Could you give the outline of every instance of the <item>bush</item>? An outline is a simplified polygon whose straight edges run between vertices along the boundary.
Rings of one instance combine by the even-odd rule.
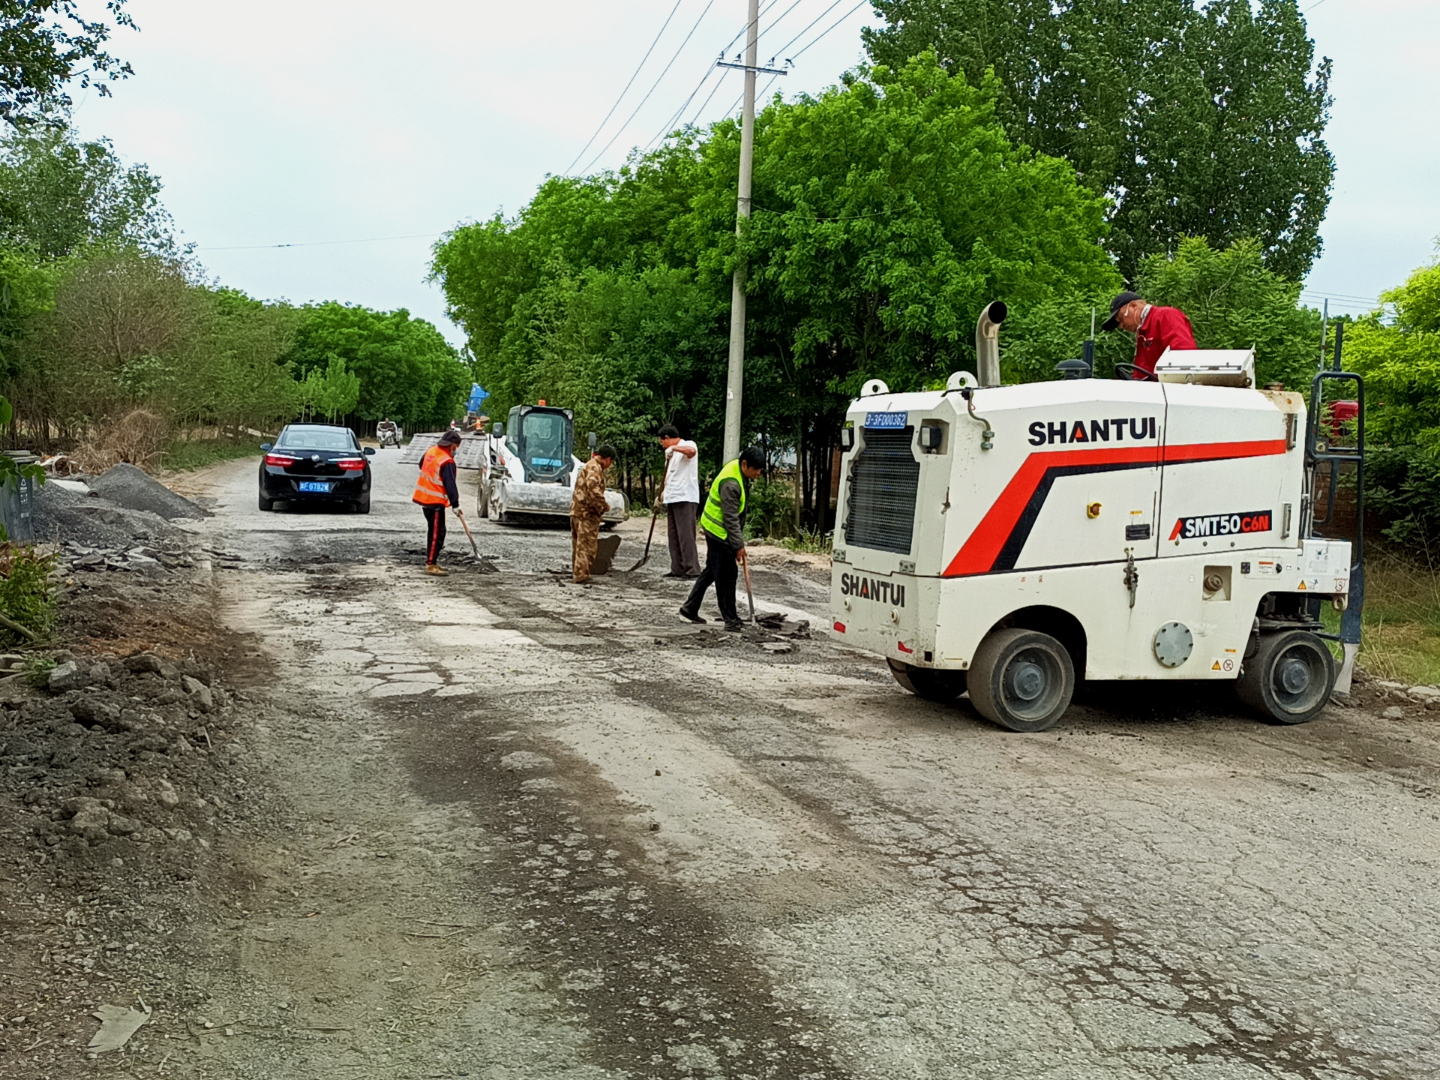
[[[745,530],[747,539],[763,537],[776,538],[793,535],[795,531],[795,515],[793,485],[787,482],[773,479],[758,478],[750,484],[746,502],[746,523]]]
[[[9,645],[31,640],[46,633],[52,624],[56,606],[51,576],[59,556],[39,553],[33,546],[22,546],[6,543],[0,546],[0,613],[5,617],[0,629],[0,637]]]
[[[87,440],[71,451],[70,457],[84,472],[97,475],[120,463],[130,464],[153,473],[159,464],[166,433],[166,422],[155,413],[145,409],[133,409],[120,418],[98,423]]]

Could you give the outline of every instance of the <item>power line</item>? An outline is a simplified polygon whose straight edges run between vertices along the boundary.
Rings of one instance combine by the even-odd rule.
[[[868,3],[871,0],[861,0],[844,15],[794,55],[798,57],[842,24]],[[801,37],[827,14],[840,4],[844,0],[836,0],[826,10],[782,48],[778,53],[783,54],[788,47]],[[741,99],[737,98],[730,108],[726,110],[725,115],[730,115],[739,104]],[[771,84],[776,80],[772,77]]]
[[[601,132],[640,73],[681,4],[684,0],[676,0],[675,4],[660,30],[622,91],[590,138],[567,169],[566,174],[570,173],[581,158]]]
[[[216,247],[206,246],[197,246],[196,250],[207,251],[259,250],[370,243],[422,238],[437,238],[444,234],[440,232],[430,232],[428,233],[399,236],[308,242],[284,243],[257,245],[225,246]]]
[[[661,141],[673,130],[690,103],[713,74],[720,70],[722,76],[706,100],[707,104],[723,81],[723,70],[711,65],[707,69],[701,80],[685,99],[678,109],[670,117],[656,134],[647,143],[641,153],[648,153],[657,143]]]
[[[599,160],[633,121],[680,55],[714,3],[714,0],[708,0],[698,19],[652,86],[633,111],[631,115],[583,170],[588,173]]]
[[[645,146],[641,153],[647,153],[673,131],[688,107],[717,69],[713,64],[708,66],[704,75],[679,108]],[[805,0],[796,0],[774,21],[767,24],[757,36],[757,40],[781,21]],[[689,122],[693,125],[712,99],[723,81],[723,77],[715,86]],[[748,19],[741,29],[718,53],[722,57],[746,32],[750,25]],[[763,18],[780,0],[770,0],[756,17]]]
[[[722,77],[712,89],[710,93],[702,104],[696,111],[689,122],[692,126],[698,119],[713,98],[715,94],[723,83],[723,74]]]
[[[802,0],[795,0],[784,12],[765,25],[757,36],[757,42],[764,37],[766,33],[772,31],[792,12],[804,1]]]
[[[748,19],[742,27],[740,31],[723,47],[718,51],[722,56],[748,31],[750,23]],[[757,20],[765,15],[779,0],[770,0],[757,15]],[[801,0],[796,0],[797,4]]]
[[[1309,295],[1330,299],[1360,302],[1372,304],[1380,304],[1379,297],[1350,294],[1342,294],[1314,289],[1305,288],[1301,290]]]
[[[791,57],[792,61],[802,55],[832,31],[869,3],[871,0],[863,0],[855,6],[824,32],[806,45]]]
[[[778,50],[776,55],[782,57],[788,49],[826,16],[843,2],[843,0],[834,0],[828,8],[827,8],[800,32]],[[866,3],[869,0],[863,0],[853,10],[839,21],[843,22],[846,17],[847,18]],[[822,33],[820,37],[826,36]],[[833,31],[834,26],[830,27]],[[829,33],[828,29],[825,33]],[[819,38],[814,40],[819,40]]]
[[[650,149],[672,132],[685,110],[716,69],[712,66],[686,98],[681,107],[647,144],[642,152],[648,153]],[[861,0],[838,20],[801,49],[795,56],[801,55],[865,6],[871,0]],[[782,53],[844,0],[836,0],[804,29],[781,48]],[[723,78],[714,85],[707,97],[688,122],[690,126],[697,122],[723,83]],[[804,0],[795,0],[786,10],[756,36],[763,37],[767,29],[772,29]],[[757,96],[760,101],[778,79],[778,75],[771,78]],[[724,115],[732,114],[743,97],[743,91],[740,95]],[[740,37],[738,33],[725,48],[720,51],[722,55]],[[779,0],[771,0],[761,14],[773,7]],[[746,28],[750,25],[747,19]]]

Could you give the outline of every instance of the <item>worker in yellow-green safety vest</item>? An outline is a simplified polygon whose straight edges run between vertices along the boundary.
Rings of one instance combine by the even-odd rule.
[[[740,631],[744,625],[738,615],[736,603],[737,567],[746,557],[743,529],[747,496],[747,483],[760,475],[764,464],[764,455],[758,447],[750,446],[723,468],[713,482],[701,516],[701,525],[706,541],[706,566],[678,613],[693,624],[706,622],[699,614],[699,607],[712,581],[715,586],[716,600],[726,631]]]

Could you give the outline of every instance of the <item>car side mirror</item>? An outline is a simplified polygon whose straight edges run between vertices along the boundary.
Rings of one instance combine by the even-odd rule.
[[[259,445],[262,452],[268,452],[273,448],[273,444],[266,442]]]
[[[592,452],[596,449],[598,440],[596,433],[592,431],[588,436],[588,444],[589,448]]]
[[[503,438],[505,433],[505,426],[504,422],[496,422],[491,425],[491,431],[494,436],[498,438]]]
[[[364,447],[364,454],[367,456],[374,456],[376,453],[376,448],[372,447]]]

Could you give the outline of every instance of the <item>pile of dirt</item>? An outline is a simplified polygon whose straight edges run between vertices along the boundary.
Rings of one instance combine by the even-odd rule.
[[[166,520],[209,517],[209,511],[172,491],[137,467],[129,464],[118,464],[88,482],[90,488],[102,498],[128,510],[152,513]]]
[[[214,682],[208,665],[192,660],[173,662],[149,651],[113,663],[61,653],[42,690],[31,686],[25,673],[0,678],[0,790],[0,804],[9,804],[0,816],[0,840],[9,850],[29,849],[47,852],[51,862],[87,864],[135,851],[132,845],[177,846],[181,852],[199,852],[225,810],[226,797],[213,793],[230,785],[210,774],[226,756],[227,732],[233,717],[230,694]]]

